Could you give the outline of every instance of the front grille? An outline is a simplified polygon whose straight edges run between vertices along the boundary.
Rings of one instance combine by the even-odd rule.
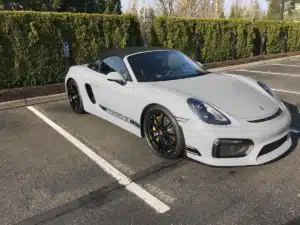
[[[264,146],[261,150],[258,156],[264,155],[269,153],[281,146],[287,139],[288,135],[287,135],[282,138],[274,142]]]
[[[262,119],[248,121],[248,122],[253,123],[258,123],[263,122],[274,119],[277,117],[279,117],[282,113],[283,112],[281,108],[279,108],[277,112],[273,114],[272,115]]]

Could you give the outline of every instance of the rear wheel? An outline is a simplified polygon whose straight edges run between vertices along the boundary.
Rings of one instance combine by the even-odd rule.
[[[143,124],[144,133],[148,143],[154,152],[154,153],[163,158],[173,159],[177,158],[183,154],[185,148],[184,139],[181,129],[177,122],[175,118],[168,110],[161,106],[153,106],[146,112]]]
[[[78,114],[82,114],[86,112],[85,111],[83,105],[82,99],[80,95],[79,88],[75,80],[74,79],[70,79],[67,83],[67,93],[70,105],[73,111]]]

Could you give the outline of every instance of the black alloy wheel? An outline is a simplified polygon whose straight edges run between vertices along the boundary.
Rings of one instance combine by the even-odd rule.
[[[146,137],[148,143],[154,152],[154,153],[163,158],[172,159],[179,158],[177,157],[181,156],[185,148],[184,140],[183,135],[181,129],[173,115],[166,109],[161,106],[154,106],[147,111],[144,120],[143,129],[144,127],[144,133]]]
[[[85,113],[85,111],[83,105],[82,100],[80,95],[78,86],[75,80],[74,79],[70,79],[67,83],[67,93],[70,105],[72,109],[75,113],[81,114]]]

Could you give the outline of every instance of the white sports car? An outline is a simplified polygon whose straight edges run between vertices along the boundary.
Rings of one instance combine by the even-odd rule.
[[[154,153],[161,157],[172,159],[182,156],[186,156],[202,163],[217,166],[234,166],[257,165],[268,162],[278,157],[288,150],[292,144],[290,133],[291,116],[288,109],[264,83],[242,76],[225,73],[214,73],[204,70],[202,64],[194,61],[181,52],[173,49],[169,49],[142,47],[126,47],[128,48],[112,49],[103,51],[97,60],[88,64],[71,66],[65,78],[65,85],[71,107],[77,114],[86,112],[102,118],[138,136],[147,140]]]

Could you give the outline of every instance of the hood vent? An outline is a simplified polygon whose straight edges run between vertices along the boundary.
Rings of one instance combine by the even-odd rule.
[[[281,108],[279,108],[277,112],[273,114],[272,115],[262,119],[248,121],[248,122],[253,123],[258,123],[263,122],[274,119],[280,116],[282,113],[283,112]]]

